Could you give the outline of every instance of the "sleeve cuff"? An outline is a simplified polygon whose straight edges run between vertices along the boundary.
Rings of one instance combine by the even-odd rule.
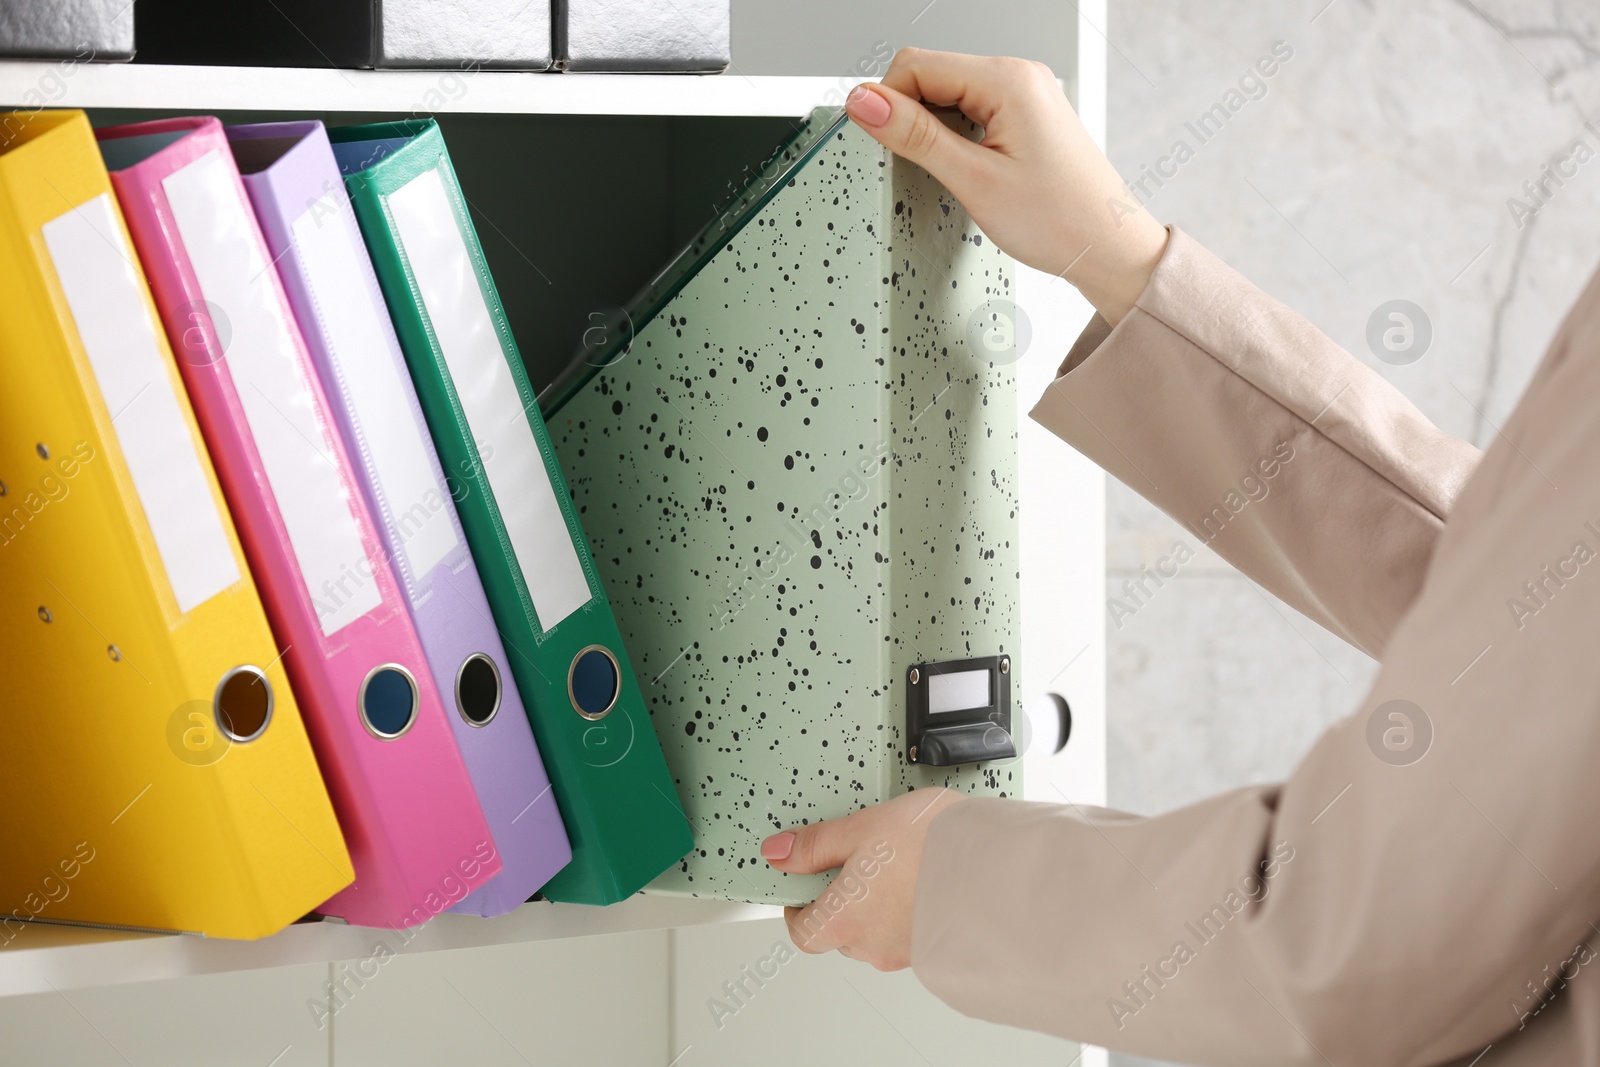
[[[1081,333],[1058,368],[1056,377],[1060,378],[1074,370],[1106,341],[1113,331],[1113,326],[1097,311]]]

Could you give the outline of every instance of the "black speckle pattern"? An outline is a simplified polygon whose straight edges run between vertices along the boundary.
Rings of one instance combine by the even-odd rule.
[[[608,369],[550,420],[550,429],[696,838],[696,850],[650,886],[655,891],[782,904],[809,903],[828,880],[775,873],[758,857],[761,838],[789,826],[837,817],[913,788],[940,784],[989,795],[1021,795],[1020,761],[931,770],[905,762],[904,677],[912,663],[1008,653],[1018,694],[1017,415],[1012,371],[968,351],[968,318],[987,300],[1013,297],[1011,264],[933,179],[849,127],[827,145],[636,337],[628,358]]]

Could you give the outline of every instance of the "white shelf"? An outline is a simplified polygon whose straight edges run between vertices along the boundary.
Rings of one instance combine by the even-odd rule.
[[[650,75],[570,74],[440,70],[391,71],[80,63],[41,61],[0,61],[0,107],[143,108],[181,109],[197,111],[262,110],[330,112],[384,112],[420,115],[463,113],[662,116],[801,116],[822,102],[839,103],[856,80],[831,77],[746,77],[739,75]]]
[[[399,955],[586,936],[781,917],[781,908],[674,897],[638,895],[607,908],[535,902],[496,919],[444,914],[411,931],[402,932],[350,926],[333,922],[300,923],[258,941],[233,941],[185,935],[151,935],[38,923],[9,927],[15,937],[0,947],[0,997],[294,965],[362,959],[374,955],[380,942]]]

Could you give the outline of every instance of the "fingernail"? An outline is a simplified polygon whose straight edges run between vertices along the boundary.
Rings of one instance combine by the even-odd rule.
[[[760,850],[763,858],[770,860],[782,860],[789,857],[796,837],[793,833],[786,832],[769,837],[763,841]]]
[[[885,97],[862,86],[858,86],[849,93],[846,102],[846,110],[855,119],[868,127],[879,127],[888,121],[891,111],[890,105]]]

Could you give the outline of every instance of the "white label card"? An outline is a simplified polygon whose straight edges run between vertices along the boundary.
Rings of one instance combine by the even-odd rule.
[[[991,673],[987,668],[967,671],[929,674],[928,707],[929,714],[937,714],[988,707],[993,702],[991,692]]]
[[[387,204],[484,467],[485,473],[543,629],[548,631],[591,600],[590,588],[486,303],[466,243],[462,237],[438,166],[421,174],[387,198]]]
[[[112,426],[158,552],[163,572],[181,614],[189,611],[237,583],[241,577],[223,520],[200,458],[198,437],[184,417],[173,367],[161,347],[134,256],[107,194],[101,194],[45,224],[41,230],[75,325],[112,421]]]
[[[206,302],[227,319],[229,341],[225,361],[288,534],[301,578],[316,609],[323,634],[328,637],[380,605],[381,598],[372,577],[352,501],[347,496],[331,437],[299,354],[295,328],[274,283],[276,279],[242,192],[218,153],[210,151],[162,180],[182,241]]]
[[[332,193],[292,222],[292,236],[306,284],[316,304],[324,339],[345,387],[345,400],[369,454],[369,469],[385,509],[391,544],[404,557],[413,588],[461,544],[448,505],[448,493],[436,478],[436,462],[406,379],[402,354],[347,199]]]

